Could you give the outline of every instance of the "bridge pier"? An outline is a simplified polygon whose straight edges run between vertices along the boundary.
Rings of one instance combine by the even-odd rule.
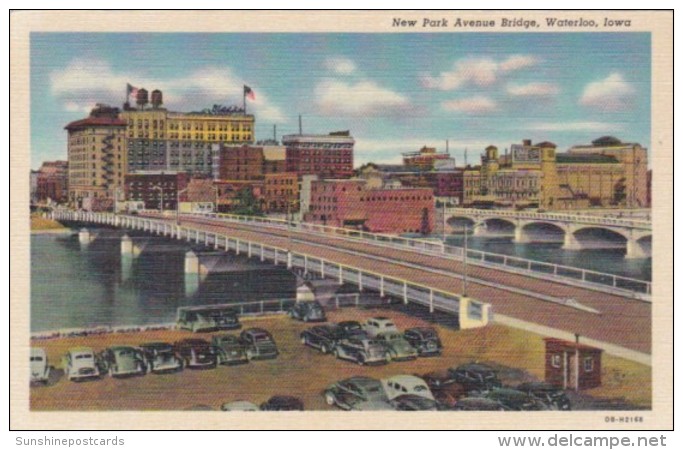
[[[485,326],[489,323],[490,317],[490,311],[491,305],[474,300],[468,297],[459,297],[459,328],[464,329],[477,328]]]
[[[523,226],[519,224],[515,226],[514,239],[513,243],[524,244],[528,243],[532,240],[530,240],[528,235],[524,232],[524,230]]]
[[[125,233],[121,240],[121,255],[130,257],[135,258],[139,256],[141,252],[141,247],[137,246],[130,237]]]
[[[188,298],[193,296],[198,291],[200,275],[200,267],[199,256],[191,250],[185,254],[184,271],[184,278],[185,294]]]
[[[95,236],[86,228],[82,228],[79,232],[79,243],[83,246],[85,246],[89,245],[93,240],[94,242]]]
[[[562,249],[567,250],[580,250],[584,248],[581,243],[575,236],[572,229],[566,231],[564,238]]]
[[[627,247],[626,258],[631,259],[646,258],[650,256],[644,247],[637,241],[639,240],[632,236],[627,239]]]

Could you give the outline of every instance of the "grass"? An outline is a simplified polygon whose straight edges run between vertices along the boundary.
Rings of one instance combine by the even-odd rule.
[[[62,229],[66,227],[59,222],[49,219],[43,217],[38,214],[39,213],[31,214],[31,230],[45,230]]]

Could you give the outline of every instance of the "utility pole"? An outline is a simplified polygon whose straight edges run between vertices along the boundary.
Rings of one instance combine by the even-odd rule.
[[[304,134],[302,132],[302,117],[300,113],[299,118],[299,135],[300,135]]]
[[[465,233],[464,238],[463,261],[463,297],[467,297],[468,277],[468,266],[467,262],[468,256],[468,228],[467,222],[464,227]]]

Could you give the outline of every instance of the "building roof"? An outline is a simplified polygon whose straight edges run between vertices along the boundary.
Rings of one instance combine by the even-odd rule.
[[[536,147],[543,148],[557,148],[557,145],[549,141],[544,141],[539,143],[538,144],[537,142]]]
[[[620,141],[620,140],[615,137],[611,136],[603,136],[591,142],[595,146],[620,146],[624,144]]]
[[[586,154],[582,153],[558,153],[556,156],[556,162],[560,164],[615,164],[620,162],[613,156],[591,153]]]
[[[72,122],[65,126],[65,129],[72,130],[90,127],[120,126],[127,126],[127,122],[123,120],[117,118],[105,117],[96,117],[90,116],[90,117]]]
[[[546,343],[546,347],[552,347],[556,349],[559,349],[571,351],[578,349],[578,350],[582,350],[595,351],[602,352],[603,350],[599,348],[591,346],[581,343],[570,341],[557,338],[543,338]]]

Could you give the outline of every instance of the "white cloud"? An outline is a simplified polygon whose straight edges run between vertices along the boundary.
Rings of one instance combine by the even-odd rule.
[[[616,111],[628,109],[632,105],[633,95],[636,91],[631,84],[625,80],[623,76],[616,72],[611,74],[605,79],[589,83],[585,88],[579,102],[582,105],[606,111]]]
[[[497,103],[493,100],[487,97],[481,96],[476,96],[470,98],[451,100],[443,102],[442,105],[443,109],[449,111],[453,111],[469,113],[481,113],[494,111],[497,107]]]
[[[325,67],[329,70],[337,74],[342,75],[350,75],[356,71],[356,64],[351,60],[347,58],[339,57],[329,58],[325,61]]]
[[[554,132],[569,131],[587,131],[604,132],[618,131],[623,129],[623,124],[600,122],[587,121],[583,122],[545,122],[533,123],[524,128],[533,131],[550,131]]]
[[[185,111],[209,108],[214,104],[241,105],[243,84],[248,84],[255,92],[256,100],[247,100],[248,111],[258,115],[259,121],[274,122],[282,122],[286,120],[282,110],[268,100],[268,96],[255,85],[236,76],[229,67],[207,67],[198,69],[187,76],[163,79],[154,79],[137,74],[116,71],[107,62],[76,59],[63,69],[52,72],[50,78],[52,94],[62,103],[65,110],[73,112],[78,111],[87,112],[95,103],[122,104],[125,98],[127,82],[139,88],[144,87],[149,90],[159,89],[163,91],[164,103],[167,108]]]
[[[410,105],[407,97],[380,85],[373,81],[366,80],[357,82],[348,82],[336,80],[329,80],[318,83],[315,89],[316,102],[322,113],[328,115],[343,115],[356,117],[379,113],[387,116],[405,109]]]
[[[539,61],[535,57],[528,55],[514,55],[498,62],[492,58],[475,58],[471,57],[462,59],[455,61],[451,70],[442,72],[437,76],[423,76],[422,81],[424,86],[431,89],[446,90],[453,90],[470,85],[474,85],[480,87],[490,86],[497,82],[502,75],[535,65]]]
[[[553,83],[537,82],[532,82],[525,84],[508,84],[507,89],[506,88],[508,94],[514,97],[550,97],[559,93],[559,87]]]

